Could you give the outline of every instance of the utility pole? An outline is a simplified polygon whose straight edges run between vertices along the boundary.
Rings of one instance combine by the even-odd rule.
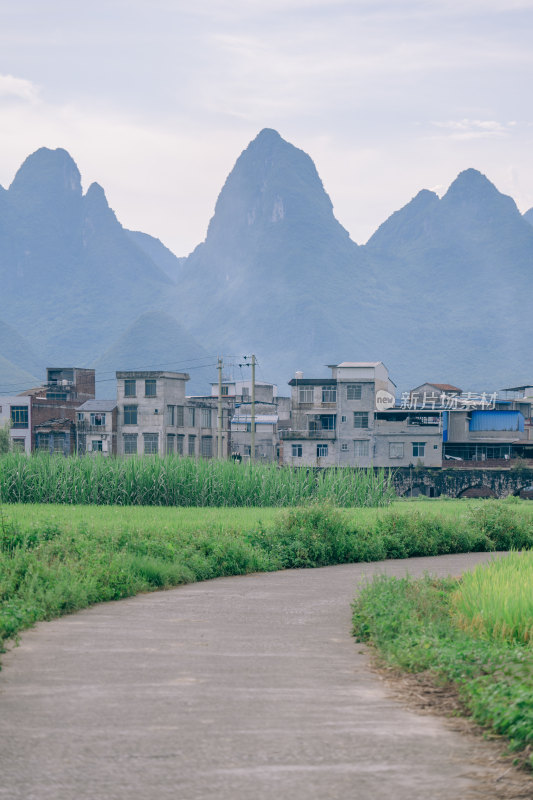
[[[218,373],[218,405],[217,428],[217,457],[220,461],[223,457],[222,438],[222,373],[223,361],[219,356],[217,365]]]
[[[252,354],[251,369],[252,384],[251,401],[251,453],[250,458],[252,462],[255,458],[255,373],[256,359],[254,354]]]

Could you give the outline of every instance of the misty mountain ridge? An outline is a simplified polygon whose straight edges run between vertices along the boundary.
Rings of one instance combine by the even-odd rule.
[[[278,381],[281,391],[297,368],[309,375],[326,375],[325,364],[347,360],[383,360],[404,389],[429,380],[444,380],[470,388],[524,382],[532,365],[527,343],[531,332],[531,275],[533,267],[533,209],[522,216],[514,203],[477,170],[469,168],[459,175],[442,198],[425,189],[386,220],[364,246],[357,246],[334,216],[333,207],[311,158],[271,129],[263,129],[240,155],[220,192],[205,240],[186,258],[178,258],[155,237],[124,229],[108,205],[103,188],[94,182],[83,196],[79,171],[66,150],[41,149],[26,159],[8,190],[0,188],[0,269],[5,301],[0,317],[25,341],[26,348],[0,337],[2,356],[19,369],[34,373],[36,364],[95,365],[103,372],[199,359],[209,362],[208,353],[257,353],[262,379]]]

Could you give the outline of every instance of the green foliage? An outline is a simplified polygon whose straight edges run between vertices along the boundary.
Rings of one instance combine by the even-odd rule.
[[[340,506],[377,506],[389,504],[395,496],[390,473],[384,470],[369,470],[345,468],[317,471],[278,466],[273,464],[239,464],[232,461],[200,460],[178,457],[137,457],[118,459],[102,457],[62,458],[39,454],[30,458],[14,453],[0,459],[0,488],[5,502],[90,504],[99,505],[126,505],[220,507],[229,506],[292,506],[316,500],[333,502]]]
[[[533,551],[512,552],[506,558],[498,560],[488,565],[480,565],[473,571],[465,574],[459,588],[452,596],[452,601],[455,623],[464,630],[474,635],[493,639],[497,638],[523,644],[533,643]]]
[[[437,680],[454,683],[463,701],[476,721],[507,737],[513,750],[522,749],[533,743],[533,673],[531,648],[509,643],[496,639],[473,636],[455,626],[452,611],[452,600],[461,589],[461,583],[455,579],[441,580],[426,577],[420,580],[391,578],[380,576],[363,588],[353,605],[353,628],[355,636],[374,645],[385,662],[398,668],[417,673],[429,670]]]
[[[10,452],[11,448],[11,440],[10,433],[11,423],[9,420],[0,426],[0,456]]]

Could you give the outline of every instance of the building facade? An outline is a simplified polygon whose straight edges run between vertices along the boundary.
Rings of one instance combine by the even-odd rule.
[[[10,433],[12,449],[16,451],[30,453],[32,448],[32,407],[31,398],[27,396],[2,396],[0,399],[0,426],[10,423]]]
[[[119,455],[155,455],[176,454],[187,456],[210,458],[217,455],[217,399],[187,397],[185,391],[189,375],[185,373],[153,371],[116,372],[117,382],[117,451]],[[229,419],[228,408],[225,406],[221,433],[223,458],[228,456],[228,438]]]
[[[77,410],[76,432],[77,436],[77,451],[79,455],[90,454],[117,455],[117,427],[118,417],[117,404],[115,400],[95,400],[86,400]]]
[[[396,408],[395,393],[396,389],[383,362],[345,362],[330,366],[331,378],[305,378],[299,371],[289,383],[292,391],[290,424],[288,428],[280,431],[280,459],[284,464],[324,466],[407,466],[411,465],[440,466],[442,457],[442,429],[440,413],[414,413]]]

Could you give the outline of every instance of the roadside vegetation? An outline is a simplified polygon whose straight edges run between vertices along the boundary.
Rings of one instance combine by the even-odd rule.
[[[353,605],[354,633],[359,640],[369,642],[375,647],[382,663],[400,670],[432,677],[435,682],[454,686],[464,706],[476,722],[495,733],[506,737],[519,762],[533,767],[533,551],[509,553],[456,579],[440,580],[427,576],[421,579],[377,577],[363,589]]]
[[[533,546],[533,503],[521,502],[430,501],[394,504],[387,508],[340,508],[330,503],[310,503],[307,507],[281,508],[173,508],[28,504],[5,504],[0,507],[0,644],[39,620],[49,619],[99,602],[221,576],[264,571],[447,553],[525,548]]]
[[[91,457],[51,457],[47,454],[36,454],[30,458],[23,454],[11,453],[0,458],[0,498],[7,503],[66,503],[70,504],[211,507],[280,507],[295,506],[314,501],[328,501],[344,507],[374,507],[389,504],[395,497],[390,471],[382,469],[373,470],[342,468],[319,471],[266,464],[242,464],[231,461],[207,460],[169,456],[162,458],[157,456],[121,458]]]

